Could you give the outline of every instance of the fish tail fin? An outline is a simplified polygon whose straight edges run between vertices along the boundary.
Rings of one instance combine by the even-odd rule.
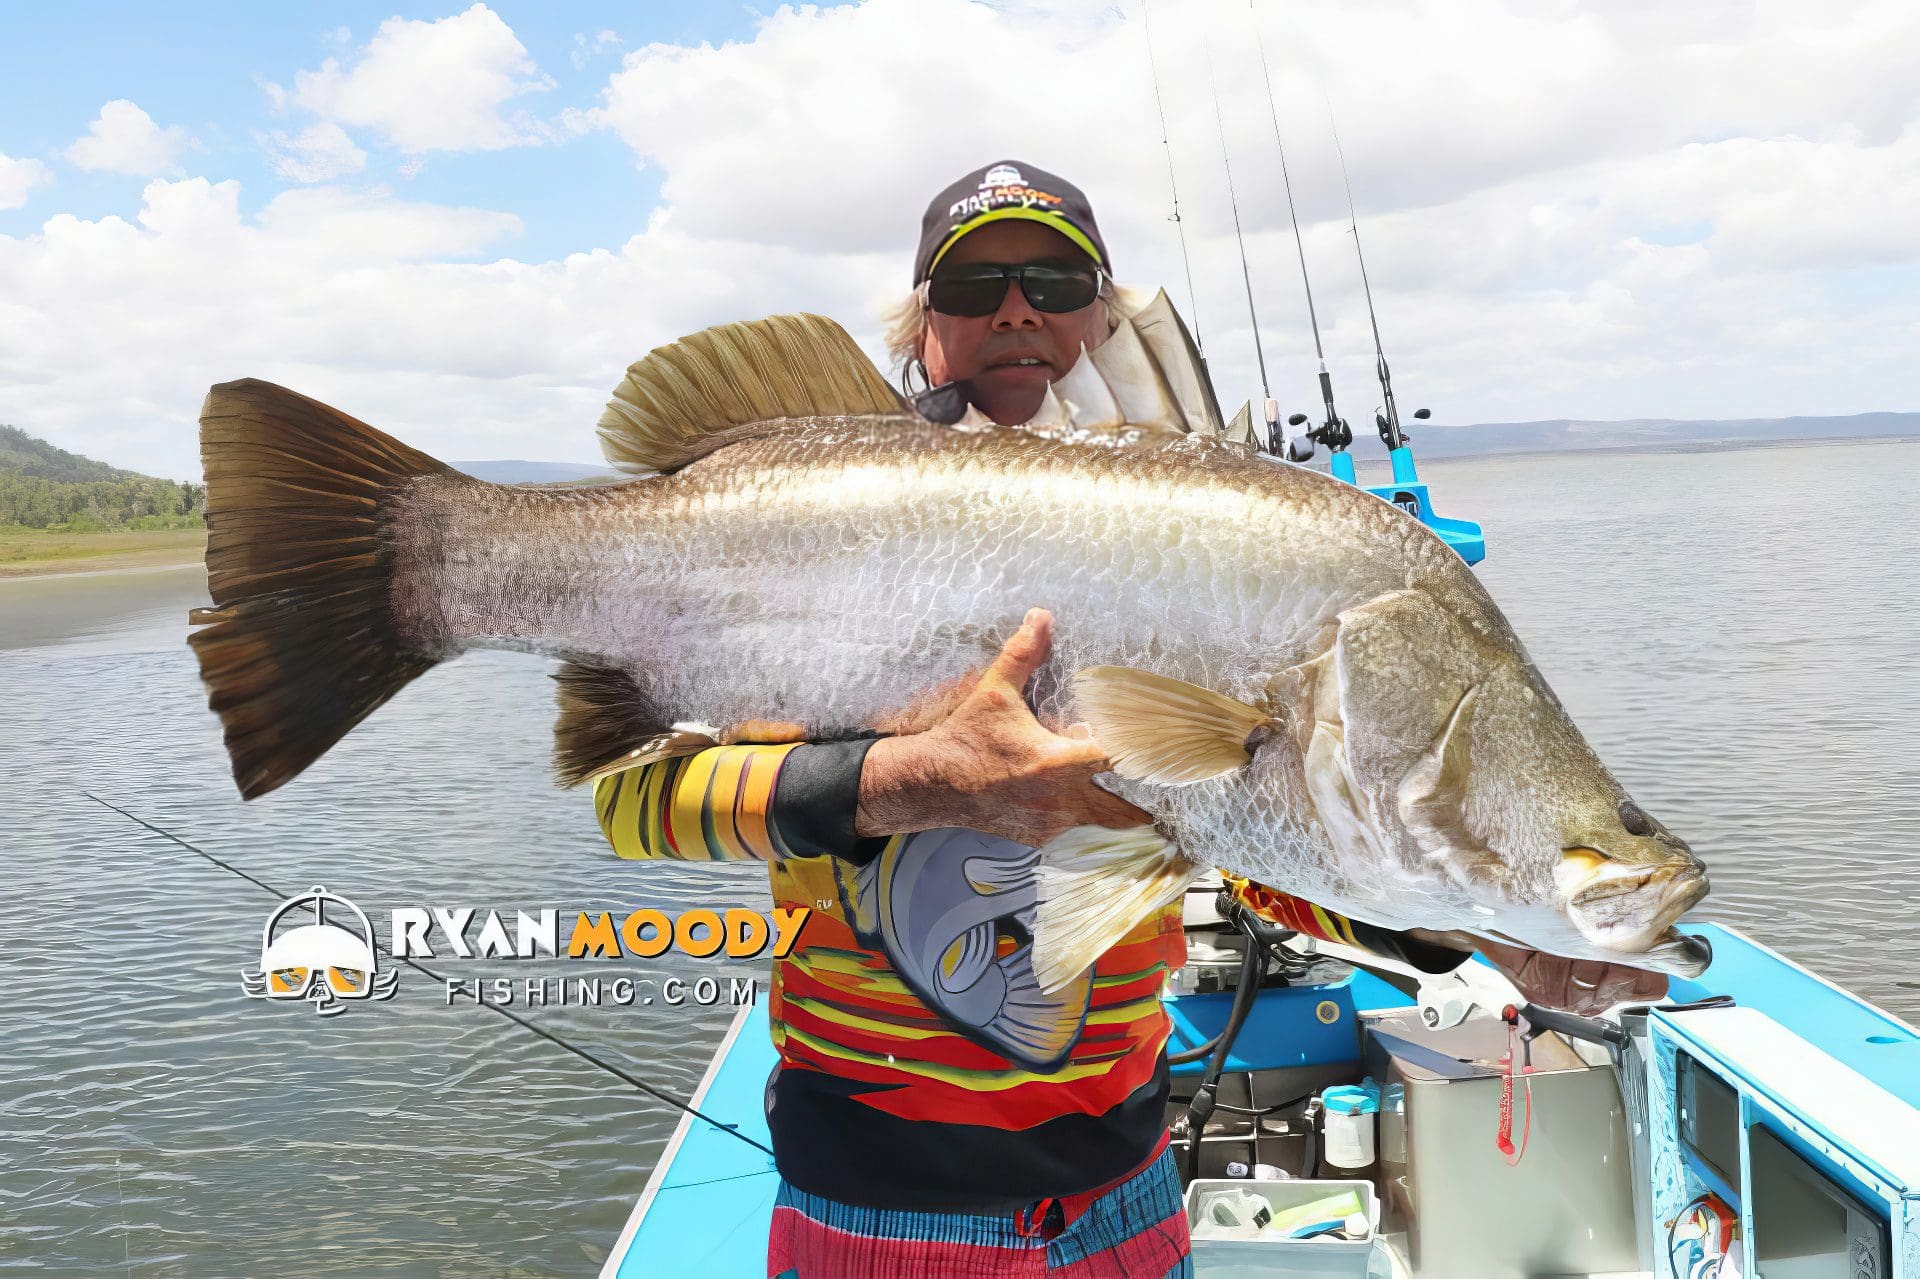
[[[213,386],[200,417],[209,532],[206,560],[212,609],[195,610],[190,619],[202,627],[190,636],[213,709],[221,720],[237,786],[245,799],[264,795],[296,776],[395,692],[434,664],[438,657],[409,650],[396,635],[389,601],[394,553],[382,533],[384,496],[415,477],[449,472],[451,468],[326,405],[264,381],[250,379]]]
[[[1032,960],[1033,972],[1043,992],[1059,991],[1088,969],[1108,948],[1162,907],[1177,899],[1202,871],[1152,828],[1145,826],[1121,830],[1089,826],[1072,829],[1041,847]]]

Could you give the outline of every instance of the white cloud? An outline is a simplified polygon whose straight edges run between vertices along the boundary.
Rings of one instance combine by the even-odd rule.
[[[67,160],[83,170],[150,176],[175,170],[180,153],[192,142],[186,129],[178,126],[160,127],[136,104],[123,98],[105,102],[98,116],[90,123],[88,135],[78,139],[65,150]]]
[[[53,183],[53,176],[49,168],[41,161],[31,158],[15,158],[0,153],[0,210],[18,208],[25,204],[35,188]]]
[[[273,131],[263,136],[275,173],[292,181],[304,183],[324,182],[363,170],[367,156],[337,123],[322,121],[293,135],[280,131]]]
[[[509,117],[504,110],[514,97],[552,88],[508,25],[482,2],[462,13],[434,21],[390,18],[348,64],[329,57],[318,70],[298,72],[291,92],[271,85],[268,96],[277,104],[289,102],[339,124],[373,129],[405,152],[495,150],[543,140],[545,129],[523,113]]]
[[[580,127],[609,129],[661,178],[664,204],[625,242],[538,263],[505,256],[519,225],[509,213],[445,208],[320,187],[281,193],[256,216],[242,216],[234,184],[200,180],[150,183],[137,218],[50,218],[36,235],[0,239],[0,417],[118,463],[186,476],[197,467],[193,417],[209,382],[267,376],[334,403],[441,457],[593,458],[592,420],[621,368],[653,345],[708,324],[804,307],[839,317],[877,352],[876,305],[903,291],[925,200],[968,167],[1009,156],[1064,173],[1089,191],[1124,280],[1164,284],[1188,307],[1137,8],[1104,3],[980,4],[959,0],[872,0],[857,7],[776,9],[741,43],[632,48]],[[1357,425],[1374,400],[1372,348],[1321,85],[1337,102],[1382,326],[1403,405],[1431,404],[1443,421],[1761,415],[1916,408],[1911,369],[1920,316],[1920,104],[1906,71],[1920,55],[1920,10],[1885,0],[1839,0],[1820,8],[1465,0],[1443,11],[1408,0],[1303,0],[1260,10],[1336,390]],[[1204,15],[1158,0],[1154,25],[1207,352],[1227,407],[1259,391],[1199,33],[1211,30],[1272,387],[1286,410],[1316,408],[1311,343],[1245,5]],[[441,23],[392,23],[333,78],[323,122],[422,140],[437,92],[375,94],[395,49],[461,22],[471,64],[475,33],[506,28],[479,7]],[[452,94],[447,115],[472,140],[512,97]],[[525,58],[514,40],[498,44],[491,66]]]

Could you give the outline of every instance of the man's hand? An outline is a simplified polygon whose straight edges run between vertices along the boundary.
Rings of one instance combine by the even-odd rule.
[[[974,687],[946,718],[927,731],[879,740],[867,753],[861,774],[856,830],[863,838],[944,827],[969,828],[1035,847],[1078,825],[1129,827],[1150,823],[1150,815],[1093,784],[1091,778],[1110,767],[1107,757],[1077,725],[1068,737],[1048,731],[1031,713],[1024,699],[1025,685],[1052,652],[1052,618],[1045,609],[1033,609],[983,673]]]
[[[1593,1016],[1622,1003],[1654,1001],[1664,996],[1669,981],[1664,974],[1596,960],[1575,960],[1477,939],[1474,946],[1517,987],[1524,998],[1547,1008]]]

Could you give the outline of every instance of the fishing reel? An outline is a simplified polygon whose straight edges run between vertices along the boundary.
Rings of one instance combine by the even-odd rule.
[[[1390,420],[1385,412],[1377,410],[1375,415],[1378,434],[1389,449],[1404,447],[1410,442],[1410,438],[1396,422]],[[1423,421],[1431,418],[1431,413],[1429,409],[1423,408],[1414,411],[1413,418]]]
[[[1302,434],[1289,436],[1286,447],[1286,460],[1298,463],[1305,462],[1313,458],[1316,444],[1323,445],[1333,452],[1343,451],[1352,443],[1353,435],[1346,419],[1330,416],[1325,422]],[[1296,428],[1308,422],[1307,414],[1295,413],[1288,418],[1288,425]]]

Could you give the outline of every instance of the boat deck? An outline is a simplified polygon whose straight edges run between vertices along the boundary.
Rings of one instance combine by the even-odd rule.
[[[603,1272],[604,1276],[700,1275],[721,1279],[755,1279],[764,1274],[766,1241],[779,1180],[770,1157],[690,1116],[684,1118],[649,1179]],[[1709,982],[1674,981],[1670,997],[1680,1003],[1722,994],[1764,1013],[1773,1021],[1912,1107],[1920,1108],[1920,1035],[1912,1027],[1741,935],[1717,925],[1689,929],[1706,936],[1716,949]],[[763,1110],[765,1084],[776,1060],[763,1004],[738,1013],[692,1101],[698,1109],[763,1144],[770,1141]],[[1310,1019],[1264,1015],[1250,1019],[1229,1068],[1235,1071],[1329,1059],[1340,1050],[1331,1038],[1343,1029]],[[1270,993],[1274,1011],[1302,997],[1336,1002],[1348,1028],[1355,1014],[1410,1005],[1406,996],[1362,971],[1333,984]],[[1174,1050],[1198,1041],[1213,1029],[1208,995],[1173,1001]],[[1283,1062],[1273,1062],[1269,1050],[1283,1050]]]

